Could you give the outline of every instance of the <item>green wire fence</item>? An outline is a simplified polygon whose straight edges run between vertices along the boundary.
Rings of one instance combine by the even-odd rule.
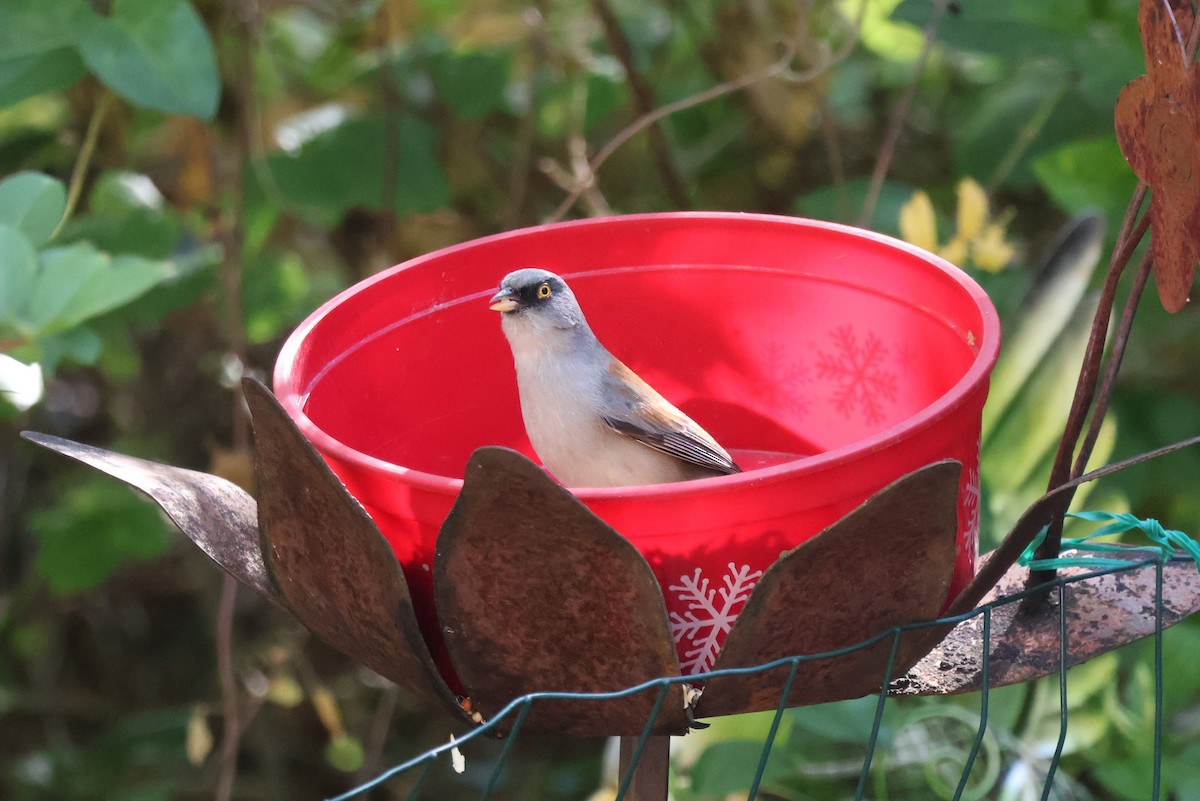
[[[997,609],[1036,598],[1056,600],[1058,620],[1058,669],[1059,731],[1042,786],[1041,800],[1052,799],[1069,727],[1067,668],[1071,645],[1068,617],[1069,597],[1067,586],[1109,575],[1154,568],[1155,574],[1153,649],[1154,655],[1153,752],[1150,801],[1158,801],[1162,794],[1163,709],[1163,574],[1165,562],[1190,561],[1190,557],[1149,549],[1147,559],[1114,565],[1107,560],[1097,560],[1097,569],[1068,576],[989,602],[961,615],[892,628],[855,645],[833,651],[789,657],[753,667],[730,669],[701,674],[658,679],[619,691],[589,694],[551,692],[533,693],[513,700],[489,721],[462,737],[426,752],[388,770],[330,801],[348,801],[388,782],[401,781],[411,785],[405,799],[419,799],[436,765],[445,765],[453,749],[468,750],[474,741],[507,731],[503,745],[477,798],[488,800],[502,784],[502,775],[519,739],[523,724],[534,705],[548,701],[602,701],[657,690],[656,702],[635,745],[630,763],[618,780],[616,800],[626,800],[635,771],[651,737],[652,727],[672,684],[702,685],[706,680],[720,676],[737,677],[790,667],[790,671],[780,688],[780,701],[758,755],[757,766],[745,798],[749,801],[759,798],[764,775],[785,711],[787,699],[799,665],[809,661],[834,658],[890,640],[891,650],[853,796],[856,801],[866,798],[886,706],[893,697],[883,690],[891,686],[902,633],[981,618],[982,643],[978,725],[970,748],[967,752],[952,800],[970,799],[967,788],[988,734],[991,685],[992,617]]]

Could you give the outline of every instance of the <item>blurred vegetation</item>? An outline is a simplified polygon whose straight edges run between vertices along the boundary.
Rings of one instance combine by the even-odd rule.
[[[93,0],[4,0],[0,8],[0,798],[14,799],[318,798],[445,740],[450,732],[415,701],[311,639],[293,620],[244,593],[234,603],[217,570],[135,493],[18,441],[21,428],[44,431],[249,482],[247,429],[232,388],[243,374],[266,375],[288,330],[336,290],[401,260],[472,237],[564,216],[692,208],[762,211],[855,222],[940,250],[980,279],[1000,308],[1009,338],[984,441],[985,547],[1042,486],[1070,395],[1097,262],[1104,262],[1135,181],[1115,145],[1111,113],[1121,86],[1144,71],[1134,0],[997,0],[951,7],[929,0],[370,0]],[[1067,760],[1055,781],[1055,797],[1141,799],[1149,795],[1153,684],[1146,643],[1073,671]],[[1172,318],[1146,299],[1099,455],[1124,457],[1200,431],[1200,320],[1192,308]],[[978,697],[888,704],[870,798],[950,798],[979,721]],[[764,785],[771,798],[844,798],[855,786],[873,700],[789,712]],[[1057,686],[1037,683],[992,694],[988,734],[966,798],[1037,798],[1058,729]],[[1165,780],[1172,798],[1200,798],[1200,627],[1185,623],[1167,634]],[[1200,455],[1185,452],[1103,482],[1088,506],[1153,516],[1195,535],[1200,517]],[[682,741],[676,797],[719,800],[747,788],[767,721],[731,718]],[[600,783],[602,743],[525,739],[498,798],[586,798]],[[471,752],[464,775],[435,778],[424,798],[476,796],[498,751]],[[665,103],[680,109],[649,126],[629,127]],[[407,782],[398,779],[377,797],[403,797]]]

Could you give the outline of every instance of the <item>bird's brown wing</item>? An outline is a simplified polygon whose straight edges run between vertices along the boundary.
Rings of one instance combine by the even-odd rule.
[[[742,472],[730,456],[706,431],[671,404],[626,366],[615,360],[606,384],[606,398],[610,401],[603,415],[604,422],[612,429],[657,450],[687,462],[724,474],[732,474]]]

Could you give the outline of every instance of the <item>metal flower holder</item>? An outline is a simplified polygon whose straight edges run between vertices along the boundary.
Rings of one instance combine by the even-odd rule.
[[[397,684],[438,704],[472,736],[544,732],[562,735],[620,735],[624,767],[619,798],[665,799],[668,735],[681,735],[703,718],[774,709],[776,727],[785,708],[880,693],[879,716],[888,697],[983,691],[984,723],[963,775],[960,796],[984,730],[988,689],[1057,673],[1065,683],[1066,668],[1172,625],[1200,608],[1200,576],[1191,560],[1153,558],[1133,547],[1119,555],[1128,567],[1031,573],[1016,560],[1042,530],[1051,532],[1037,556],[1058,557],[1062,517],[1075,489],[1085,482],[1199,441],[1195,438],[1085,475],[1083,471],[1116,377],[1138,300],[1152,267],[1164,306],[1175,311],[1187,300],[1200,243],[1195,191],[1180,193],[1181,165],[1200,158],[1200,72],[1193,61],[1200,30],[1189,7],[1143,0],[1140,16],[1149,74],[1126,87],[1116,109],[1120,147],[1141,179],[1118,238],[1049,492],[1029,507],[997,549],[983,558],[973,581],[944,608],[955,554],[960,464],[949,460],[930,464],[899,479],[766,570],[737,619],[711,672],[682,676],[660,587],[643,555],[528,459],[504,448],[480,448],[467,465],[463,488],[439,535],[433,578],[442,635],[467,699],[451,690],[422,634],[404,576],[380,532],[265,387],[249,379],[242,385],[255,428],[258,500],[226,480],[32,432],[26,438],[97,468],[149,494],[200,549],[237,580],[291,613],[323,640]],[[1148,228],[1154,241],[1138,270],[1102,373],[1105,343],[1120,276]],[[441,748],[394,770],[421,769],[413,795]],[[1147,189],[1155,190],[1147,213],[1138,218]],[[764,746],[759,777],[770,749],[775,727]],[[862,776],[864,782],[875,745],[872,738]],[[1159,136],[1164,125],[1180,135]]]

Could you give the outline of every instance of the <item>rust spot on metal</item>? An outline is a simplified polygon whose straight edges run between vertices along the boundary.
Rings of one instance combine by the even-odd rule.
[[[1156,567],[1152,565],[1071,583],[1064,586],[1067,622],[1067,667],[1079,664],[1111,650],[1155,633]],[[1016,602],[996,606],[992,612],[989,658],[989,686],[996,687],[1030,681],[1059,672],[1060,642],[1059,591],[1051,590],[1048,600]],[[891,687],[891,694],[918,695],[965,693],[982,689],[983,623],[982,614],[957,625],[947,638]],[[1163,624],[1165,629],[1200,609],[1200,576],[1193,561],[1180,561],[1163,565]],[[989,603],[1024,590],[1029,570],[1013,566],[984,601]],[[1154,552],[1131,547],[1126,553],[1105,553],[1104,557],[1124,559],[1132,563],[1146,560]],[[1068,568],[1058,571],[1063,579],[1087,573],[1083,568]]]
[[[1177,312],[1187,303],[1200,253],[1200,195],[1195,188],[1200,172],[1200,65],[1189,59],[1182,32],[1192,31],[1194,16],[1189,3],[1141,0],[1139,16],[1148,73],[1130,83],[1120,92],[1114,113],[1118,143],[1131,168],[1152,190],[1149,212],[1152,236],[1151,248],[1155,279],[1162,303],[1168,311]]]
[[[660,587],[645,558],[623,538],[529,460],[509,449],[488,447],[475,451],[467,465],[463,488],[440,532],[434,569],[437,609],[455,668],[484,717],[491,717],[513,699],[533,692],[616,692],[656,678],[680,675],[679,666]],[[621,699],[600,701],[536,701],[524,727],[538,731],[577,735],[635,735],[648,721],[658,689]],[[672,685],[653,729],[657,733],[680,733],[686,730],[682,689]]]
[[[823,653],[854,645],[898,625],[934,619],[945,602],[955,558],[957,523],[957,496],[961,464],[948,459],[925,467],[897,480],[817,536],[789,552],[766,571],[731,630],[713,670],[760,665],[785,657]],[[882,685],[893,638],[886,638],[872,646],[845,655],[800,663],[787,704],[792,707],[866,695]],[[713,679],[707,683],[697,711],[702,718],[777,708],[789,666],[762,673]],[[892,674],[901,675],[936,642],[923,632],[904,635]]]
[[[265,565],[283,599],[296,617],[325,642],[405,688],[438,701],[460,721],[468,719],[437,670],[419,630],[408,588],[394,553],[359,503],[350,495],[264,385],[245,379],[242,386],[252,415],[256,441],[256,471],[260,493],[259,514]]]
[[[156,502],[189,539],[232,577],[274,603],[284,605],[267,576],[259,543],[257,506],[253,497],[233,483],[219,477],[129,456],[36,432],[23,432],[22,436],[32,442],[86,464],[143,492]]]

